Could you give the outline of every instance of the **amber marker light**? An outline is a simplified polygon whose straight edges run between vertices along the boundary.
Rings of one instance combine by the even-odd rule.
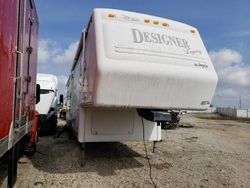
[[[160,23],[157,21],[152,22],[156,25],[158,25]]]
[[[169,24],[165,22],[161,24],[163,25],[161,26],[168,27],[169,25]]]
[[[108,14],[108,17],[113,18],[115,18],[115,14],[110,14],[112,13]]]
[[[149,19],[145,19],[144,22],[146,23],[150,23],[150,20]]]
[[[195,30],[193,29],[192,28],[191,33],[195,33]]]

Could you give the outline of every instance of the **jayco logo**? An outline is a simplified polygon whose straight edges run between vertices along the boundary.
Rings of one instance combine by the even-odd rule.
[[[145,42],[150,43],[162,44],[179,47],[188,50],[190,49],[190,47],[187,40],[185,40],[185,39],[172,36],[164,35],[166,34],[153,33],[142,31],[141,31],[138,29],[136,29],[132,28],[133,42],[136,43],[141,43]]]

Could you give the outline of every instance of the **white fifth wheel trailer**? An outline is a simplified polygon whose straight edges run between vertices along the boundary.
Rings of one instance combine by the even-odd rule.
[[[197,29],[189,25],[163,18],[143,14],[111,9],[94,9],[87,27],[82,33],[71,71],[67,86],[71,106],[68,118],[74,132],[80,143],[92,142],[135,141],[142,140],[144,135],[145,140],[154,141],[161,141],[161,130],[159,123],[174,120],[168,110],[204,110],[209,107],[218,81],[218,77]]]

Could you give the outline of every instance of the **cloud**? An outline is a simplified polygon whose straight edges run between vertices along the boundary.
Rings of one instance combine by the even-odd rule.
[[[248,30],[246,31],[241,31],[237,33],[239,35],[237,36],[244,37],[249,37],[250,35],[250,31]]]
[[[249,97],[250,89],[250,66],[244,62],[243,56],[238,52],[232,49],[222,48],[223,49],[213,50],[209,52],[210,57],[213,63],[219,78],[219,82],[214,100],[218,104],[224,106],[229,104],[228,102],[230,99],[230,106],[234,105],[234,106],[238,104],[238,100],[240,95],[246,100],[246,106],[249,106],[247,103],[250,102],[250,95]]]
[[[59,87],[59,92],[60,94],[64,94],[65,95],[67,91],[66,90],[66,85],[68,80],[68,76],[63,75],[59,75],[58,77],[57,75]]]
[[[60,53],[56,54],[53,58],[52,60],[57,64],[63,66],[68,66],[72,64],[77,48],[78,44],[78,42],[74,42],[70,44],[68,48]]]
[[[50,55],[48,47],[48,42],[45,40],[40,40],[38,44],[38,63],[44,63],[48,61]]]
[[[69,67],[72,63],[75,55],[78,44],[78,42],[74,42],[70,43],[68,47],[66,49],[62,49],[58,44],[58,43],[52,40],[48,39],[40,39],[38,43],[38,63],[41,64],[54,64],[58,65],[67,66]]]
[[[214,50],[210,51],[209,53],[210,57],[212,60],[214,64],[215,68],[219,69],[219,70],[226,67],[242,63],[242,59],[243,59],[240,53],[231,49],[222,48],[224,49]]]
[[[238,52],[234,50],[230,49],[228,49],[222,48],[224,49],[214,50],[210,52],[209,53],[210,57],[214,65],[219,77],[219,84],[222,84],[230,86],[250,86],[250,66],[249,66],[244,63],[242,55]]]
[[[239,93],[232,88],[227,88],[229,89],[225,89],[221,91],[219,91],[215,94],[221,97],[238,97],[239,95]]]
[[[52,74],[56,75],[58,77],[59,87],[59,93],[62,94],[66,95],[66,84],[68,79],[68,75],[70,71],[70,67],[72,64],[76,51],[78,44],[78,42],[73,42],[69,44],[69,46],[64,49],[60,47],[60,46],[57,42],[50,39],[40,39],[38,43],[38,72]]]
[[[234,37],[249,37],[250,35],[250,31],[248,30],[243,30],[241,31],[240,31],[229,33],[229,36]]]
[[[38,63],[41,64],[51,63],[53,57],[60,53],[62,50],[55,41],[48,39],[42,39],[38,41]]]

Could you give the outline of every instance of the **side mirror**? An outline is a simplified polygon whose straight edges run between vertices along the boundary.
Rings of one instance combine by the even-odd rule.
[[[36,84],[36,103],[37,105],[40,101],[40,85],[38,84]]]
[[[59,101],[62,106],[63,102],[64,97],[61,93]]]

